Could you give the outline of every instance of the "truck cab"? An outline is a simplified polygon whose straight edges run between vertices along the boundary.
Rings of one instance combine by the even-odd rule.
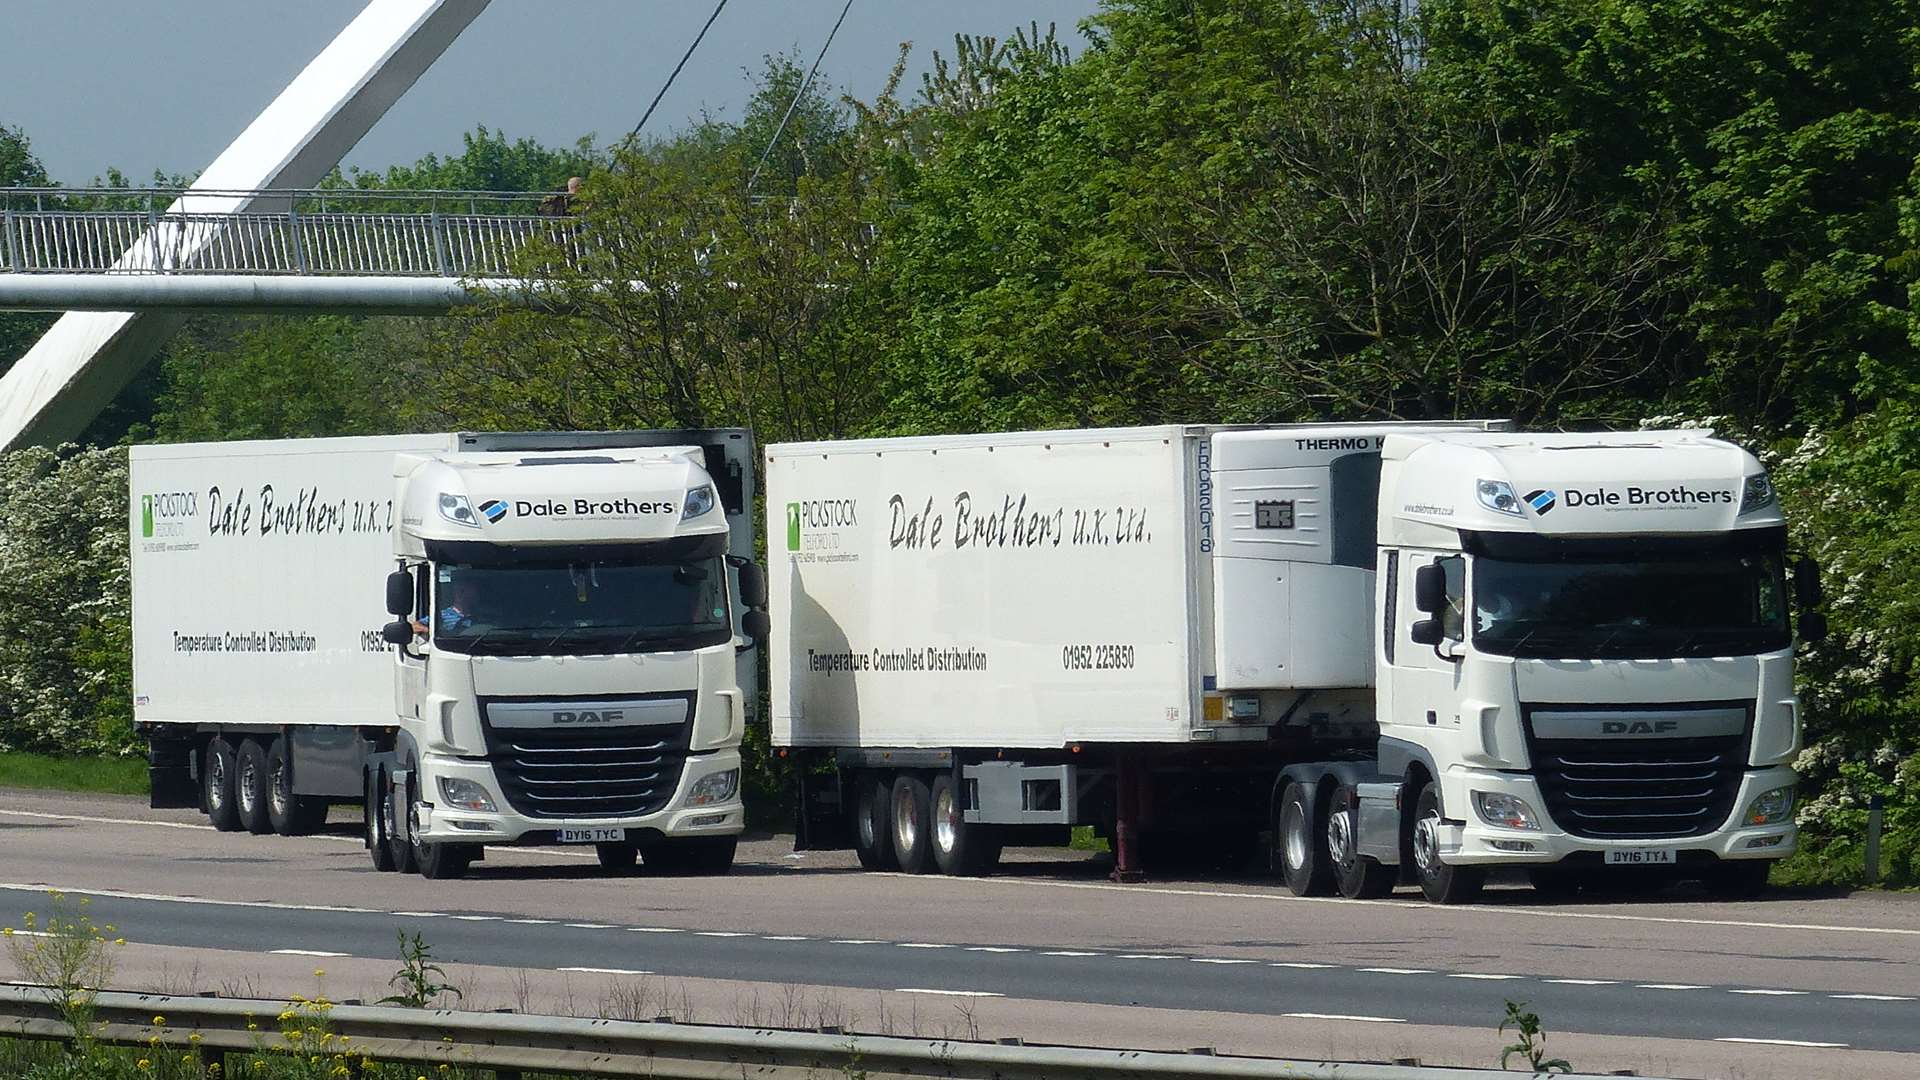
[[[395,457],[394,569],[387,582],[397,736],[391,751],[370,762],[369,846],[383,869],[417,868],[430,877],[458,876],[485,845],[544,842],[593,843],[604,865],[632,866],[641,852],[655,868],[724,871],[744,823],[738,749],[748,715],[753,671],[745,652],[764,635],[764,578],[737,537],[700,447],[629,447],[401,455]]]
[[[1486,433],[1393,434],[1382,444],[1375,602],[1381,625],[1375,640],[1380,773],[1396,782],[1397,814],[1386,812],[1382,790],[1354,824],[1399,820],[1397,854],[1377,834],[1361,843],[1383,865],[1399,855],[1432,899],[1447,902],[1471,897],[1488,865],[1527,865],[1543,889],[1574,888],[1583,878],[1653,866],[1736,892],[1758,888],[1769,864],[1795,850],[1793,761],[1802,738],[1794,688],[1785,525],[1766,472],[1750,453],[1700,430],[1596,434]]]

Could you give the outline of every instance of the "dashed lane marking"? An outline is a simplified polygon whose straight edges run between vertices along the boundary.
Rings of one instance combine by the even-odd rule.
[[[1293,1012],[1280,1015],[1291,1018],[1351,1021],[1373,1023],[1405,1023],[1405,1019],[1349,1014],[1332,1014],[1309,1012]]]
[[[1327,963],[1290,961],[1292,962],[1269,962],[1268,966],[1304,970],[1316,970],[1329,969],[1335,966]]]
[[[333,951],[287,948],[270,950],[270,954],[330,958],[345,957],[351,954]]]
[[[813,940],[807,936],[792,935],[763,935],[761,940],[787,942],[804,941]]]
[[[1396,975],[1413,975],[1434,973],[1429,969],[1412,969],[1389,967],[1364,967],[1356,970],[1366,973],[1378,973]]]
[[[556,971],[600,974],[631,975],[647,975],[652,973],[646,970],[580,966],[558,967]]]
[[[565,923],[564,925],[570,928],[589,929],[608,929],[615,928],[610,924],[603,924],[583,922],[576,923]],[[520,920],[505,920],[512,922],[517,922]]]
[[[1914,997],[1904,996],[1866,993],[1839,993],[1828,995],[1832,998],[1843,1000],[1861,1000],[1895,1002],[1914,1001]]]
[[[1743,995],[1766,996],[1806,996],[1809,991],[1777,989],[1732,989],[1730,993]]]
[[[1548,983],[1567,985],[1589,986],[1618,985],[1618,980],[1606,980],[1571,978],[1555,978],[1542,980]]]
[[[1776,1045],[1809,1048],[1844,1048],[1849,1045],[1845,1043],[1766,1038],[1722,1037],[1712,1040],[1717,1042],[1747,1044]]]
[[[945,996],[994,998],[1005,997],[1003,993],[983,991],[918,988],[897,988],[894,992],[903,993]]]
[[[863,945],[884,944],[887,942],[877,939],[835,939],[830,943],[845,945]]]
[[[1219,958],[1192,958],[1193,962],[1218,965],[1234,965],[1255,964],[1259,961],[1247,959]]]
[[[629,932],[663,934],[682,933],[686,932],[683,928],[650,927],[628,927]]]
[[[1661,983],[1649,983],[1647,984],[1636,984],[1636,988],[1667,991],[1689,991],[1709,988],[1705,985],[1693,984]]]
[[[1024,952],[1028,950],[1020,948],[1001,946],[968,946],[965,951],[974,952],[980,952],[1000,954]]]
[[[1526,976],[1510,974],[1470,973],[1452,973],[1447,977],[1460,979],[1490,981],[1503,981],[1524,979]]]
[[[1175,960],[1183,958],[1173,954],[1135,953],[1137,954],[1119,954],[1116,959],[1129,960]]]
[[[1041,955],[1047,956],[1080,958],[1085,957],[1095,957],[1102,954],[1096,952],[1071,950],[1044,951]]]
[[[957,947],[951,944],[935,943],[902,942],[896,943],[896,947],[911,949],[951,949]]]
[[[753,936],[745,932],[725,931],[694,931],[694,936],[718,938],[732,938]]]

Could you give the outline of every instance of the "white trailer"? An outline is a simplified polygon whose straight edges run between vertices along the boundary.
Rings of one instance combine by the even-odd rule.
[[[291,834],[316,829],[331,803],[361,804],[375,866],[456,877],[491,844],[592,843],[605,865],[725,871],[743,825],[738,748],[757,686],[755,644],[765,636],[764,577],[752,561],[752,439],[744,430],[552,434],[452,434],[143,446],[131,451],[134,720],[149,741],[154,806],[200,806],[218,829]]]
[[[1757,887],[1768,862],[1793,850],[1791,757],[1799,747],[1785,598],[1784,527],[1762,470],[1747,453],[1698,431],[1609,436],[1520,434],[1486,422],[1234,428],[1167,427],[773,445],[767,449],[768,508],[785,516],[785,543],[770,545],[771,611],[781,638],[771,657],[773,743],[801,759],[801,847],[853,846],[866,866],[969,873],[991,867],[1002,844],[1090,824],[1113,838],[1121,877],[1170,854],[1239,866],[1265,847],[1297,892],[1375,895],[1406,873],[1442,902],[1471,897],[1486,865],[1533,866],[1547,889],[1649,865],[1735,889]]]

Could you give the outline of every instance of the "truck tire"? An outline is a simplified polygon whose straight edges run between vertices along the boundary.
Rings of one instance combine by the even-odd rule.
[[[236,758],[237,766],[235,782],[236,809],[240,821],[247,831],[256,835],[266,835],[273,831],[269,810],[271,780],[265,752],[256,739],[248,738],[241,741]]]
[[[1284,790],[1276,819],[1275,836],[1275,862],[1290,891],[1297,896],[1326,896],[1335,890],[1333,862],[1328,850],[1328,832],[1324,821],[1316,810],[1313,789],[1299,782],[1289,782]]]
[[[932,857],[941,873],[951,876],[975,876],[988,873],[998,861],[1001,847],[991,826],[965,822],[961,788],[951,772],[936,775],[931,787]]]
[[[295,795],[292,791],[292,773],[287,741],[284,737],[276,737],[266,752],[269,783],[268,814],[273,832],[285,836],[302,835],[317,831],[324,823],[328,807],[325,799]]]
[[[932,866],[932,827],[930,791],[927,782],[915,773],[903,772],[894,780],[891,791],[889,819],[893,850],[900,870],[905,873],[918,874],[927,872]]]
[[[638,854],[638,846],[630,842],[624,843],[601,843],[595,845],[596,855],[600,866],[604,869],[616,873],[632,871],[636,866]]]
[[[1438,829],[1444,824],[1439,785],[1430,779],[1420,789],[1416,798],[1411,840],[1412,858],[1418,881],[1427,900],[1434,904],[1450,905],[1470,902],[1478,896],[1485,881],[1485,868],[1474,866],[1449,866],[1440,860],[1438,846]]]
[[[465,877],[474,858],[476,845],[460,843],[432,842],[421,842],[412,845],[414,861],[422,877],[432,880],[450,880]]]
[[[1766,889],[1772,860],[1728,860],[1716,864],[1709,869],[1704,883],[1710,895],[1718,899],[1738,900],[1755,898]]]
[[[1378,899],[1391,894],[1397,875],[1396,869],[1384,865],[1359,853],[1357,830],[1350,807],[1350,791],[1344,784],[1336,787],[1329,802],[1326,818],[1327,845],[1339,894],[1349,899]]]
[[[389,816],[387,823],[389,838],[389,847],[392,852],[396,871],[403,874],[412,874],[420,871],[418,847],[412,837],[413,808],[418,801],[417,767],[412,760],[407,760],[404,769],[408,777],[406,797],[404,805],[404,819],[396,820]]]
[[[393,855],[390,830],[387,825],[386,773],[379,768],[367,772],[363,807],[365,844],[369,852],[374,869],[378,872],[394,872],[397,868]]]
[[[242,826],[236,806],[235,776],[237,771],[236,756],[232,746],[224,737],[216,736],[207,745],[205,752],[205,766],[202,771],[207,812],[210,822],[217,830],[225,832],[239,831]]]
[[[856,854],[863,869],[880,871],[897,869],[892,843],[888,808],[890,804],[890,787],[883,780],[860,773],[854,781],[857,793],[854,803],[853,828]]]
[[[644,869],[652,873],[669,876],[719,876],[729,873],[737,852],[738,836],[728,836],[657,841],[642,852]]]

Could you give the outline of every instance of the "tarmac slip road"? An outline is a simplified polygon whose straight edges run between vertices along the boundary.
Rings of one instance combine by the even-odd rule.
[[[443,961],[522,968],[839,987],[965,999],[1012,999],[1335,1021],[1359,1027],[1410,1024],[1492,1030],[1509,1000],[1525,1001],[1554,1031],[1764,1047],[1771,1045],[1913,1054],[1911,1075],[1920,1075],[1920,897],[1794,897],[1740,904],[1703,903],[1679,894],[1665,900],[1545,906],[1527,889],[1495,890],[1483,906],[1431,908],[1410,892],[1383,902],[1301,901],[1266,883],[1165,882],[1113,887],[1077,855],[1028,852],[996,878],[966,880],[857,873],[843,856],[795,858],[778,840],[747,845],[735,874],[724,879],[604,877],[587,852],[496,849],[468,881],[440,882],[373,872],[353,835],[283,838],[212,833],[195,814],[148,811],[131,800],[0,792],[0,912],[34,909],[49,886],[92,896],[92,914],[139,943],[260,954],[392,958],[396,928],[423,933]]]

